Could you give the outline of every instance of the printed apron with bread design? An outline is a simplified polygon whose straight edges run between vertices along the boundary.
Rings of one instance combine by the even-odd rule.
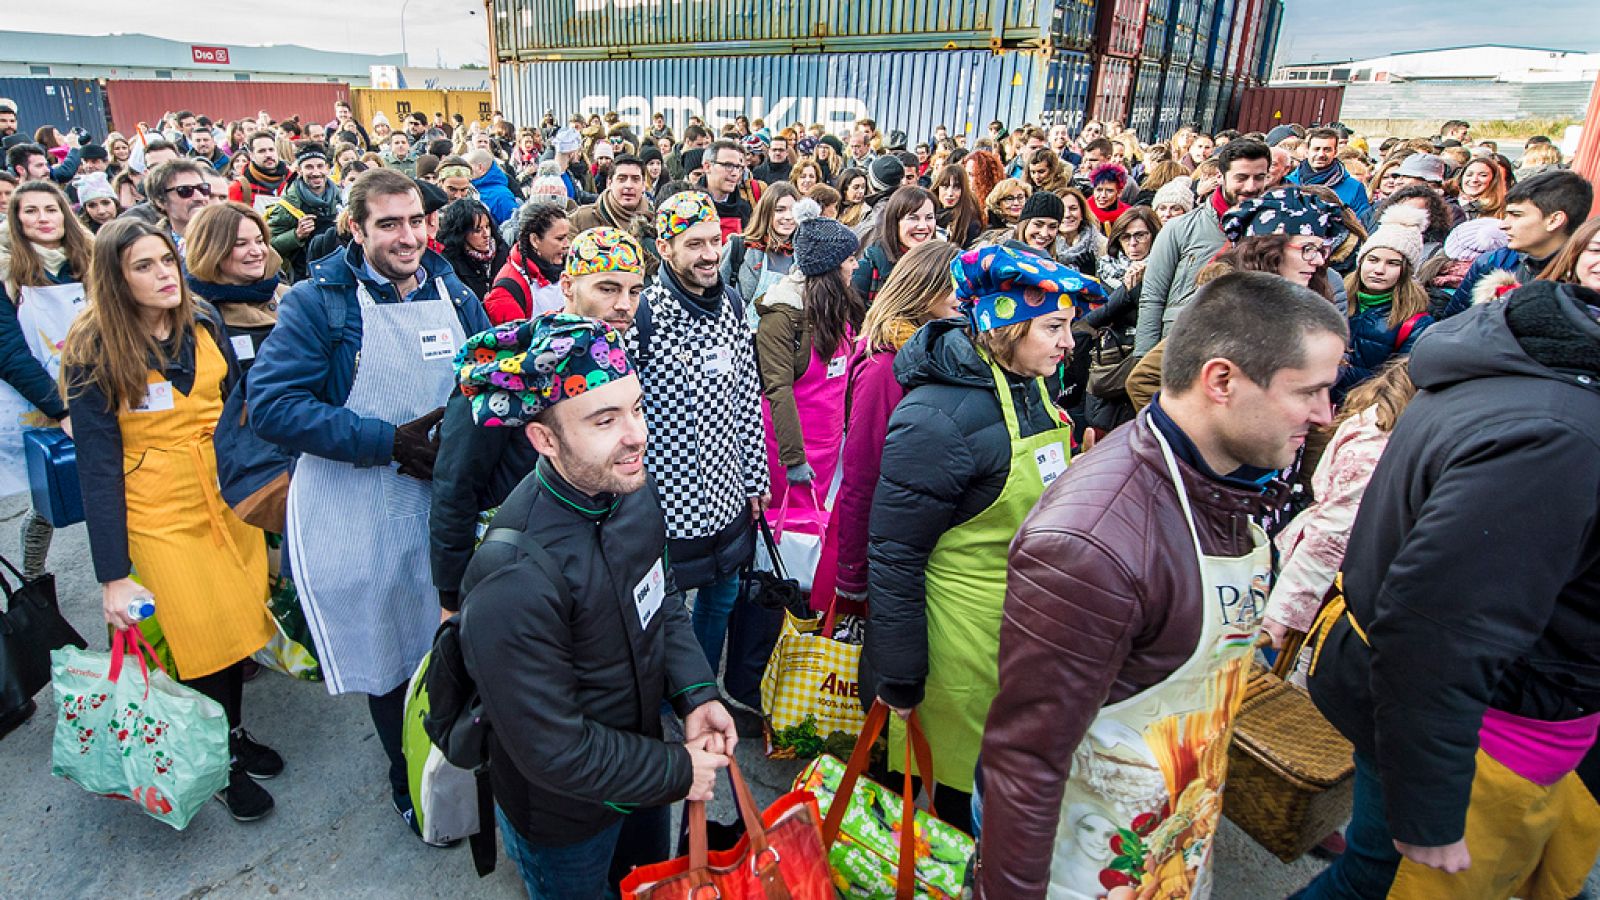
[[[1265,606],[1271,562],[1267,537],[1255,523],[1249,524],[1254,550],[1241,557],[1207,556],[1202,550],[1180,470],[1164,437],[1145,418],[1130,427],[1151,428],[1159,442],[1186,519],[1202,577],[1203,624],[1193,655],[1164,681],[1122,701],[1103,708],[1076,749],[1062,800],[1048,893],[1051,900],[1175,900],[1210,896],[1212,842],[1219,822],[1233,720],[1244,694],[1256,632]]]

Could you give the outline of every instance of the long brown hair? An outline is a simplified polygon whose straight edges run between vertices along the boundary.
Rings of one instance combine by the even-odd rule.
[[[276,273],[281,265],[281,257],[270,245],[271,233],[260,213],[250,207],[238,202],[231,201],[202,208],[191,221],[185,232],[185,255],[188,274],[198,281],[219,284],[223,282],[222,265],[231,255],[238,237],[240,223],[248,219],[258,227],[263,238],[268,241],[266,249],[266,273]]]
[[[867,311],[862,328],[861,344],[866,351],[897,350],[917,328],[933,318],[934,302],[954,292],[949,265],[961,252],[960,247],[952,242],[931,240],[912,249],[897,263]]]
[[[1484,156],[1468,160],[1452,183],[1458,195],[1466,172],[1473,166],[1481,164],[1487,167],[1491,174],[1491,180],[1482,197],[1470,202],[1477,202],[1480,217],[1501,218],[1504,214],[1507,189],[1506,177],[1498,162]]]
[[[791,243],[793,239],[793,231],[788,237],[779,239],[772,227],[778,202],[785,197],[797,202],[801,198],[798,192],[790,183],[779,181],[766,186],[759,201],[755,205],[749,220],[745,225],[742,234],[746,246],[767,250],[775,243]]]
[[[1398,327],[1417,314],[1429,312],[1429,297],[1419,279],[1410,259],[1403,254],[1398,254],[1401,258],[1401,270],[1399,279],[1394,288],[1387,325],[1392,328]],[[1350,314],[1353,318],[1358,313],[1357,293],[1365,290],[1360,279],[1360,257],[1355,268],[1344,280],[1349,306]]]
[[[23,232],[19,212],[24,194],[43,193],[53,198],[62,216],[62,246],[74,279],[83,280],[90,266],[94,237],[73,213],[65,195],[54,183],[43,180],[25,181],[15,189],[7,206],[7,226],[11,248],[10,271],[6,279],[6,288],[11,292],[13,303],[19,303],[18,289],[25,287],[44,287],[53,283],[42,262]]]
[[[1581,226],[1552,258],[1541,273],[1537,276],[1538,280],[1554,281],[1577,284],[1576,268],[1579,257],[1584,253],[1589,244],[1594,242],[1600,235],[1600,218],[1594,218]]]
[[[1340,411],[1331,424],[1325,427],[1330,434],[1346,421],[1372,407],[1376,407],[1376,425],[1380,431],[1391,432],[1404,409],[1418,392],[1409,375],[1409,356],[1395,356],[1385,363],[1374,376],[1358,384],[1347,394]]]
[[[136,405],[146,393],[150,368],[164,368],[169,360],[161,342],[151,335],[128,285],[123,269],[125,253],[145,236],[159,238],[176,263],[180,256],[167,230],[137,218],[122,218],[107,224],[99,233],[85,285],[89,302],[70,327],[62,352],[62,369],[79,373],[77,379],[63,379],[62,393],[69,406],[91,382],[104,394],[111,409],[118,414]],[[194,302],[185,281],[179,280],[180,304],[168,312],[172,346],[183,346],[193,328]]]
[[[1023,177],[1036,191],[1043,190],[1059,194],[1063,190],[1070,186],[1070,178],[1063,160],[1054,150],[1048,147],[1040,147],[1028,157],[1023,169]],[[1033,179],[1032,170],[1033,164],[1043,162],[1047,169],[1045,177],[1036,184]]]
[[[881,245],[891,263],[896,262],[909,248],[902,247],[899,235],[899,220],[919,210],[925,203],[937,207],[933,197],[927,190],[912,184],[899,186],[882,204],[874,223],[872,241]]]
[[[955,206],[951,208],[951,215],[946,228],[950,239],[957,244],[964,244],[975,226],[981,229],[982,207],[973,192],[971,183],[963,167],[959,165],[946,165],[938,171],[931,188],[938,209],[938,190],[951,185],[958,187],[960,196]]]
[[[835,268],[817,275],[806,277],[801,288],[805,317],[811,328],[813,347],[820,358],[829,359],[850,334],[861,327],[864,308],[862,300],[845,278],[841,269]]]

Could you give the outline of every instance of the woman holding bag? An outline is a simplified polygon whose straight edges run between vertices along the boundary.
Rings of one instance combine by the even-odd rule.
[[[272,810],[273,798],[251,780],[274,777],[284,766],[279,754],[253,740],[241,726],[243,662],[268,642],[276,628],[267,608],[266,546],[260,531],[242,523],[221,499],[211,436],[239,369],[214,308],[196,302],[184,283],[176,248],[164,228],[132,219],[114,222],[100,232],[87,283],[91,303],[70,329],[63,352],[64,391],[73,408],[79,470],[96,578],[102,583],[104,618],[117,632],[136,626],[129,605],[145,593],[154,594],[158,617],[178,670],[170,675],[220,703],[228,718],[232,764],[227,787],[216,795],[237,821],[257,820]]]
[[[93,238],[72,213],[62,190],[49,181],[36,180],[22,183],[6,203],[6,228],[9,241],[0,245],[0,309],[0,431],[0,497],[29,489],[23,453],[23,432],[28,429],[66,424],[67,410],[56,385],[60,369],[60,347],[70,325],[83,306],[83,287],[79,282],[89,265]],[[36,511],[31,512],[23,531],[23,575],[26,580],[43,575],[53,532],[51,524]]]
[[[962,319],[929,322],[901,349],[893,368],[908,392],[891,417],[870,518],[869,616],[861,668],[862,702],[880,697],[903,718],[918,709],[932,747],[941,808],[953,826],[970,829],[970,792],[985,719],[996,689],[1000,617],[1005,595],[1007,547],[1022,521],[1048,485],[1066,470],[1070,444],[1069,425],[1053,403],[1044,382],[1074,347],[1070,327],[1075,295],[1104,296],[1098,282],[1044,257],[1004,245],[965,252],[950,265]],[[891,731],[889,761],[898,766],[904,732],[896,722]]]

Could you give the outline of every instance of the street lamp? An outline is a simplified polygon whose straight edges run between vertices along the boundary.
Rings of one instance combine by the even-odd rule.
[[[402,47],[403,65],[409,66],[409,57],[407,47],[405,24],[405,13],[406,9],[409,5],[410,0],[404,0],[401,7],[400,14],[400,25],[402,41]]]

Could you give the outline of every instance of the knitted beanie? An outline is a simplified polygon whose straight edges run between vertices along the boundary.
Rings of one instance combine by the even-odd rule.
[[[835,219],[823,217],[817,202],[808,198],[795,203],[794,214],[798,224],[793,238],[794,262],[804,275],[812,277],[837,269],[859,250],[859,242],[852,230]]]
[[[1180,206],[1187,211],[1194,209],[1195,201],[1192,186],[1192,179],[1187,176],[1179,176],[1161,187],[1155,194],[1152,203],[1152,208],[1158,208],[1163,205],[1171,204]]]
[[[1414,274],[1422,265],[1423,232],[1427,224],[1427,212],[1412,207],[1396,204],[1384,212],[1377,227],[1362,245],[1357,256],[1358,261],[1373,249],[1381,248],[1393,250],[1409,260]]]
[[[1018,218],[1019,223],[1034,218],[1044,218],[1053,219],[1059,222],[1064,218],[1064,203],[1060,197],[1049,191],[1042,190],[1029,195]]]
[[[1282,141],[1295,135],[1293,128],[1288,125],[1279,125],[1270,130],[1266,136],[1266,142],[1269,147],[1273,147]]]
[[[1452,260],[1461,261],[1475,260],[1480,255],[1504,248],[1508,245],[1508,236],[1502,228],[1501,219],[1482,217],[1462,223],[1449,232],[1444,243],[1444,251]]]
[[[906,169],[901,160],[891,154],[887,154],[872,161],[868,169],[868,178],[869,192],[874,193],[892,192],[901,185],[905,177]]]

